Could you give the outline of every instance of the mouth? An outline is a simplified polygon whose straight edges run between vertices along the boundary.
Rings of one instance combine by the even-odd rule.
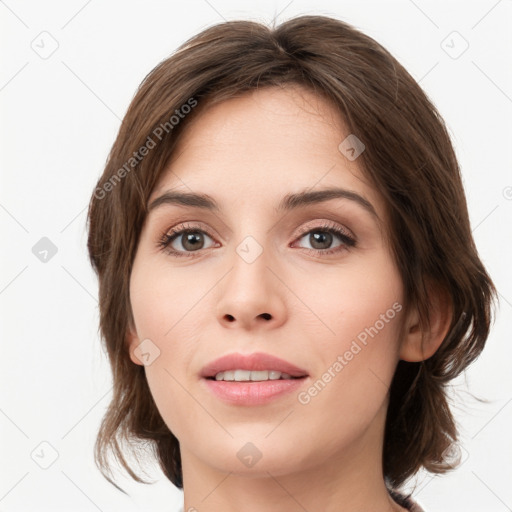
[[[294,376],[284,372],[273,370],[252,371],[241,369],[236,369],[234,370],[222,371],[213,376],[207,377],[205,378],[209,380],[232,382],[257,382],[281,380],[303,379],[308,375]]]
[[[222,357],[206,365],[200,374],[207,390],[223,401],[237,406],[262,405],[267,404],[300,388],[309,376],[306,371],[287,361],[265,353],[255,353],[248,355],[234,353]]]
[[[221,401],[232,406],[264,406],[275,401],[289,399],[305,385],[303,381],[309,378],[304,376],[302,377],[293,377],[263,380],[258,381],[244,380],[223,380],[210,377],[202,379],[205,389],[215,397]]]
[[[255,382],[271,380],[287,380],[307,377],[308,373],[303,369],[285,360],[272,355],[260,352],[246,355],[239,353],[234,353],[223,356],[207,364],[200,372],[200,376],[210,380],[244,382]]]

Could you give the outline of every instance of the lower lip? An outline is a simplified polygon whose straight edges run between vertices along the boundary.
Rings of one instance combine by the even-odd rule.
[[[261,381],[245,381],[241,382],[231,381],[218,381],[210,379],[202,379],[205,383],[208,389],[217,397],[229,403],[237,405],[260,405],[268,403],[294,391],[302,386],[307,377],[303,378]]]

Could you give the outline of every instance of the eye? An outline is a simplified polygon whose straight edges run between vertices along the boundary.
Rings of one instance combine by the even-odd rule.
[[[195,257],[201,250],[219,246],[208,232],[201,227],[188,224],[181,224],[163,233],[158,243],[159,248],[172,256],[183,257],[181,256]],[[310,247],[303,247],[304,250],[313,252],[316,255],[327,255],[340,252],[356,245],[356,241],[351,232],[335,224],[328,223],[321,226],[313,227],[309,227],[301,230],[301,235],[292,246],[303,240]]]
[[[210,235],[204,230],[194,226],[186,225],[182,224],[165,233],[161,238],[158,244],[162,249],[171,254],[178,256],[184,256],[188,253],[191,253],[214,246],[215,243]],[[207,239],[214,243],[207,246]]]
[[[350,235],[348,231],[336,225],[327,224],[310,229],[309,227],[307,231],[303,231],[305,234],[298,239],[299,241],[304,240],[310,246],[305,248],[306,250],[315,252],[323,255],[330,254],[345,250],[349,247],[355,246],[355,239]]]

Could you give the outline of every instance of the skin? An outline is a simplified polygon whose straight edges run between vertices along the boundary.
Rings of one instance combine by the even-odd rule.
[[[397,303],[403,305],[402,282],[386,241],[387,220],[384,200],[364,177],[355,161],[349,161],[337,148],[349,133],[329,103],[308,91],[295,87],[261,89],[207,108],[185,131],[175,155],[149,198],[149,203],[169,190],[209,194],[221,207],[217,213],[190,206],[164,204],[151,210],[145,222],[131,274],[130,293],[134,322],[127,336],[133,364],[142,364],[135,352],[141,341],[149,338],[161,354],[145,369],[150,389],[162,418],[180,442],[184,480],[185,510],[232,511],[393,511],[406,510],[391,500],[384,485],[381,456],[389,386],[399,359],[420,360],[432,354],[442,340],[443,329],[421,350],[415,309],[398,312],[308,404],[300,403],[294,391],[266,405],[240,406],[224,403],[206,389],[198,374],[206,363],[228,353],[268,352],[306,370],[310,374],[299,391],[308,390],[351,346],[352,341]],[[351,199],[337,198],[284,213],[275,210],[285,194],[336,187],[356,192],[373,205],[376,216]],[[174,256],[157,244],[172,227],[183,228],[183,223],[205,233],[202,250],[187,249],[185,236],[176,238],[171,245],[184,256]],[[357,239],[354,247],[347,246],[335,235],[321,247],[312,245],[311,232],[325,233],[325,223],[348,230]],[[236,248],[250,234],[264,251],[250,264],[238,255]],[[251,468],[241,463],[236,454],[249,441],[261,452],[261,459]]]

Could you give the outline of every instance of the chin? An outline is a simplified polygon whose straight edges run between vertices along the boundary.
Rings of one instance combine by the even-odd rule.
[[[252,438],[248,434],[240,438],[236,437],[225,443],[215,443],[215,450],[211,445],[204,447],[207,451],[207,458],[202,458],[207,464],[221,472],[230,473],[245,477],[268,477],[269,473],[274,476],[289,474],[304,466],[305,462],[308,458],[306,454],[297,453],[297,444],[290,439],[287,444],[283,438],[277,436],[274,440],[266,439],[262,436]],[[196,456],[200,457],[200,453],[196,452]]]

